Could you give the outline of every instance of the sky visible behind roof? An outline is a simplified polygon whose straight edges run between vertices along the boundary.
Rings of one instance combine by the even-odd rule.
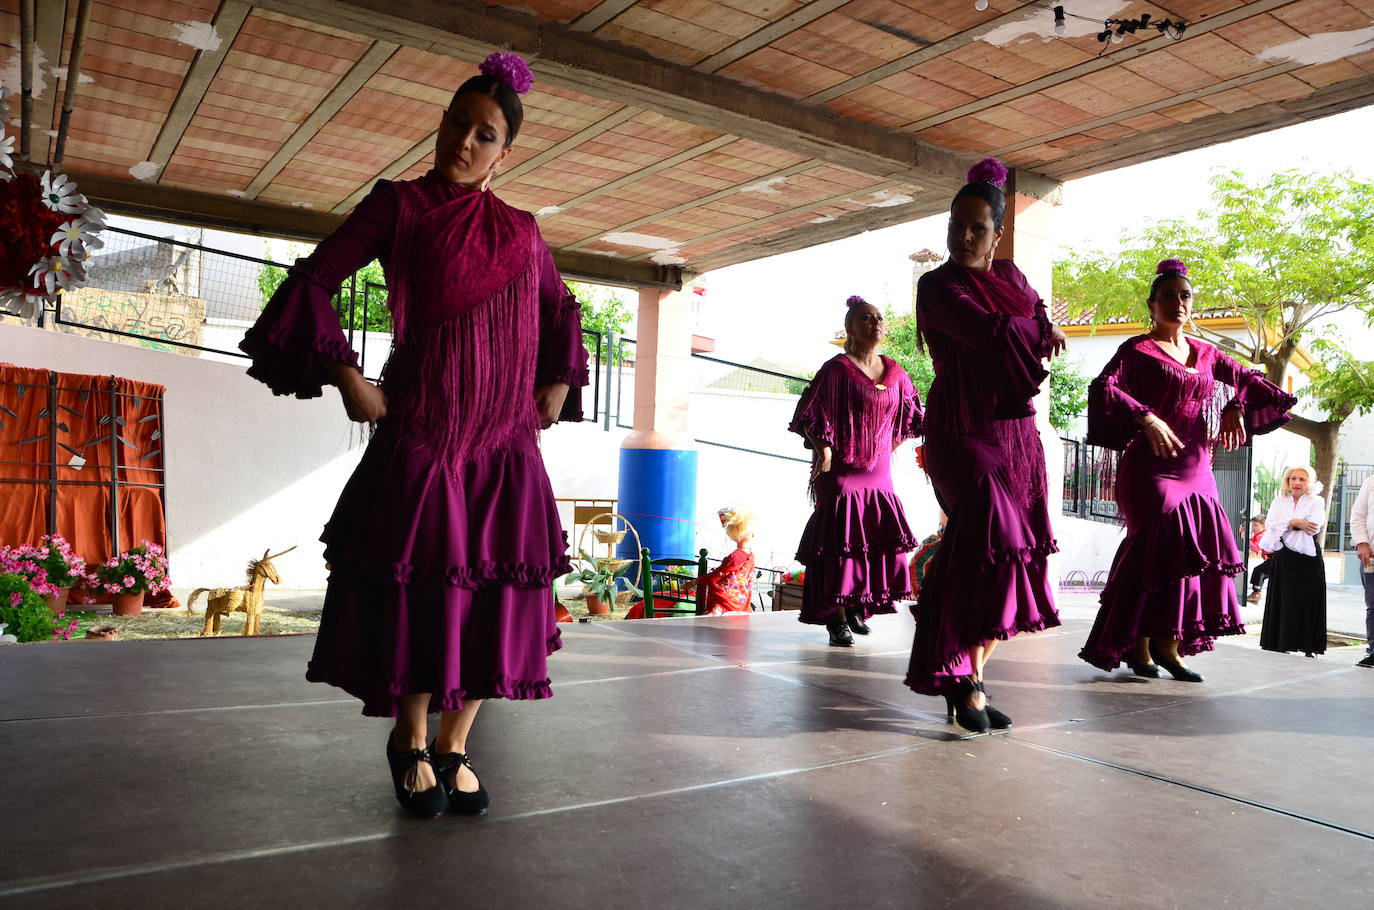
[[[875,304],[906,313],[911,305],[911,253],[926,247],[944,255],[945,216],[936,216],[799,251],[730,267],[706,275],[707,294],[701,305],[701,333],[717,338],[717,356],[747,361],[758,356],[812,370],[837,351],[827,341],[842,324],[845,298],[856,292]],[[1060,244],[1065,249],[1119,249],[1123,235],[1138,233],[1148,222],[1192,216],[1210,203],[1210,177],[1235,168],[1251,179],[1289,169],[1328,172],[1350,169],[1358,176],[1374,180],[1374,106],[1069,182],[1055,215]],[[1374,345],[1374,334],[1357,319],[1344,319],[1340,327]]]

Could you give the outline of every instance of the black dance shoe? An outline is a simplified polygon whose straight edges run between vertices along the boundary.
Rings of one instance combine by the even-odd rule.
[[[1176,661],[1170,661],[1164,658],[1152,645],[1149,651],[1156,665],[1169,673],[1172,678],[1179,681],[1196,682],[1204,682],[1204,676]]]
[[[850,647],[854,645],[854,640],[850,632],[849,625],[843,614],[838,609],[826,625],[829,632],[829,645],[839,647]]]
[[[421,791],[408,789],[405,782],[406,776],[422,762],[430,761],[428,749],[397,750],[394,745],[393,732],[388,732],[386,754],[398,802],[407,811],[420,818],[433,818],[442,813],[445,805],[445,795],[442,786],[438,783],[429,789]]]
[[[986,692],[983,681],[979,681],[974,684],[977,690],[983,692],[985,699],[985,710],[991,729],[996,730],[1002,730],[1009,729],[1012,725],[1012,718],[992,706]]]
[[[971,681],[964,681],[955,690],[955,718],[958,725],[972,733],[979,734],[987,733],[991,728],[990,720],[985,709],[974,709],[967,704],[967,697],[978,689],[978,684]]]
[[[1160,665],[1152,662],[1143,664],[1134,662],[1126,658],[1126,663],[1133,675],[1148,678],[1160,678]]]
[[[490,806],[489,794],[479,780],[478,790],[471,792],[461,791],[456,786],[459,767],[466,765],[475,775],[475,768],[466,753],[449,752],[434,754],[433,764],[447,801],[450,810],[459,814],[474,816],[486,815]]]
[[[855,634],[862,635],[866,635],[870,634],[870,628],[866,623],[864,619],[862,606],[855,608],[849,608],[845,610],[848,628]]]
[[[956,700],[953,695],[946,694],[944,696],[946,707],[946,712],[947,722],[954,723],[956,714]]]

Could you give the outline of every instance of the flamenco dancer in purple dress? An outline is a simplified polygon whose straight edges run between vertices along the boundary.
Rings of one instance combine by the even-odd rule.
[[[894,602],[911,597],[908,570],[902,554],[917,546],[891,482],[891,454],[900,443],[919,434],[922,414],[918,393],[902,366],[877,352],[885,330],[882,312],[858,296],[847,299],[845,351],[823,365],[799,400],[789,431],[802,435],[813,452],[811,490],[815,507],[799,543],[797,558],[806,568],[800,622],[827,626],[831,646],[853,646],[852,633],[870,634],[866,620],[874,614],[895,613]]]
[[[906,684],[919,694],[944,695],[948,712],[964,728],[978,734],[1011,726],[1011,718],[988,704],[983,681],[985,666],[1000,639],[1059,625],[1046,565],[1047,555],[1056,551],[1046,503],[1046,468],[1032,401],[1047,374],[1041,361],[1065,349],[1065,335],[1049,321],[1043,302],[1011,260],[992,258],[1003,231],[1005,166],[990,157],[976,164],[951,204],[947,241],[951,259],[919,279],[917,324],[936,368],[925,419],[925,462],[937,499],[949,519],[942,539],[927,569],[916,614],[917,624]]]
[[[483,699],[550,697],[547,656],[560,646],[549,584],[570,568],[552,490],[539,452],[537,433],[560,419],[580,419],[580,387],[588,381],[578,305],[564,285],[531,214],[510,207],[486,189],[495,169],[508,156],[524,115],[519,96],[533,83],[527,66],[514,55],[494,54],[457,90],[438,128],[434,169],[415,181],[379,182],[337,231],[296,264],[240,347],[254,360],[249,372],[277,393],[316,398],[326,383],[337,386],[349,418],[377,427],[322,536],[332,570],[308,680],[336,685],[361,700],[363,715],[397,718],[385,745],[397,800],[416,816],[485,813],[490,802],[467,757],[467,738]],[[330,303],[344,278],[378,256],[386,273],[396,341],[378,387],[364,380]],[[442,713],[437,739],[427,746],[428,713]]]
[[[1287,422],[1296,399],[1207,343],[1182,334],[1191,314],[1193,291],[1184,262],[1170,258],[1159,263],[1148,301],[1152,323],[1149,333],[1126,340],[1089,388],[1088,443],[1124,451],[1118,463],[1116,497],[1128,533],[1114,559],[1095,624],[1079,657],[1108,672],[1124,660],[1137,676],[1158,678],[1162,667],[1178,680],[1202,682],[1202,675],[1185,666],[1179,658],[1213,650],[1215,637],[1244,633],[1234,578],[1244,567],[1210,467],[1214,441],[1230,450]],[[1220,385],[1224,383],[1235,391],[1228,402]]]

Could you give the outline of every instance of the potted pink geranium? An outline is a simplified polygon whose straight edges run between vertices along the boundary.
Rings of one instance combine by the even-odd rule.
[[[137,615],[141,613],[144,597],[148,593],[156,594],[169,589],[168,563],[163,548],[144,539],[139,545],[112,557],[94,570],[94,590],[112,595],[114,615]]]
[[[89,577],[85,560],[73,552],[68,541],[60,535],[48,535],[43,537],[39,545],[6,546],[0,549],[0,572],[14,572],[27,578],[33,591],[43,597],[56,616],[62,616],[66,608],[68,593],[71,588],[88,584]]]

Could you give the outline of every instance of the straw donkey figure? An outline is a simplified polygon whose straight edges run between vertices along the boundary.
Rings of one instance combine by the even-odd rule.
[[[263,591],[267,580],[280,585],[281,579],[271,560],[295,550],[294,546],[285,551],[269,555],[270,549],[264,551],[262,559],[250,560],[247,571],[248,584],[235,588],[197,589],[188,597],[187,608],[189,612],[196,597],[203,592],[207,592],[207,603],[205,621],[201,636],[220,634],[222,618],[234,612],[244,612],[246,616],[244,632],[245,636],[258,634],[263,606]]]

